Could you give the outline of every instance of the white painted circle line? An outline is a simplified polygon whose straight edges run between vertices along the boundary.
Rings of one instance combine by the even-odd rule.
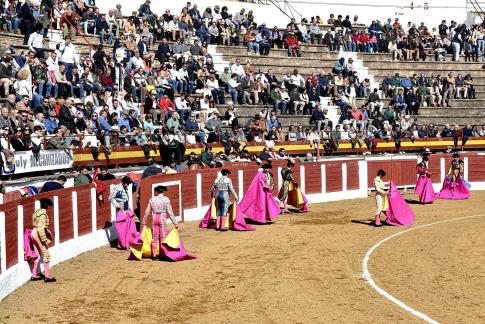
[[[439,322],[431,318],[425,314],[418,311],[407,305],[393,296],[383,289],[378,286],[372,278],[372,276],[368,268],[368,264],[370,257],[375,250],[381,245],[385,242],[400,235],[423,228],[443,223],[452,222],[471,218],[480,217],[484,217],[485,214],[478,214],[480,215],[467,216],[453,219],[445,220],[419,226],[399,232],[388,237],[380,241],[373,246],[369,249],[364,257],[362,264],[362,271],[363,269],[362,277],[370,286],[380,294],[406,311],[423,320],[429,323],[437,324]]]

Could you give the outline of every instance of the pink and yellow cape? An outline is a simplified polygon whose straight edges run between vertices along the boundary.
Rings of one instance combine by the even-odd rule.
[[[228,216],[226,220],[225,228],[230,229],[236,231],[252,231],[256,229],[245,222],[244,216],[241,210],[236,202],[233,202],[230,206],[228,210]],[[215,202],[215,198],[213,198],[210,206],[204,217],[199,224],[199,228],[214,228],[217,216],[217,206]]]
[[[161,249],[157,248],[156,256],[164,256],[173,261],[179,261],[195,259],[197,257],[187,254],[178,232],[174,227],[160,245]],[[152,258],[152,252],[151,244],[152,240],[152,232],[150,228],[145,225],[141,234],[134,243],[131,244],[130,249],[130,254],[129,259],[134,260],[142,260],[143,257]]]
[[[308,202],[308,201],[305,195],[301,190],[300,187],[295,187],[295,185],[291,182],[290,181],[288,193],[287,204],[296,208],[300,212],[307,212],[308,210],[307,206]],[[283,196],[282,195],[283,187],[282,187],[278,196],[279,197]]]

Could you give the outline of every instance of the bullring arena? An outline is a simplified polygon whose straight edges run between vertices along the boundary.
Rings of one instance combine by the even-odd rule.
[[[0,0],[0,323],[485,323],[485,119],[485,2],[473,0],[386,1],[268,0],[126,1],[60,0]]]
[[[415,224],[407,229],[389,226],[375,229],[369,215],[374,205],[373,199],[367,197],[367,171],[371,176],[379,165],[385,164],[393,179],[404,186],[415,178],[414,172],[400,172],[415,165],[416,159],[400,157],[381,160],[337,160],[326,163],[308,163],[295,172],[310,200],[332,201],[338,197],[357,197],[354,199],[312,204],[308,214],[293,213],[279,216],[273,225],[260,225],[255,232],[232,232],[222,233],[198,229],[198,222],[186,221],[180,229],[186,249],[199,258],[194,260],[175,263],[127,260],[127,252],[106,245],[55,266],[53,272],[59,281],[54,287],[35,282],[24,285],[2,301],[1,319],[6,322],[46,321],[63,322],[211,322],[218,317],[223,322],[392,322],[397,321],[418,322],[417,311],[431,322],[482,322],[483,276],[483,197],[478,190],[467,201],[452,201],[440,200],[431,205],[419,205],[414,194],[404,195],[417,216]],[[78,222],[74,232],[69,231],[69,220],[57,221],[62,251],[71,254],[62,256],[67,259],[83,251],[76,251],[71,244],[102,245],[106,238],[102,213],[68,203],[62,207],[71,207]],[[182,176],[155,176],[143,180],[141,188],[160,183],[177,188],[171,191],[174,207],[179,199],[195,193],[195,204],[208,202],[200,196],[206,183],[216,171],[204,173],[190,171]],[[478,187],[483,176],[478,167],[483,161],[479,155],[468,155],[465,159],[472,185]],[[446,157],[433,156],[430,165],[434,172],[433,178],[439,179]],[[238,184],[247,184],[256,170],[238,166]],[[7,220],[22,211],[28,213],[35,201],[32,196],[23,206],[6,215]],[[25,264],[16,264],[16,275],[26,277]],[[54,216],[60,212],[58,207],[66,197],[55,197]],[[68,198],[84,196],[87,189],[66,194]],[[10,265],[17,256],[15,250],[12,257],[6,260]],[[6,223],[15,234],[15,223]],[[368,279],[372,279],[377,287],[369,285]],[[187,216],[194,212],[187,207]],[[52,255],[59,254],[54,246]],[[376,247],[384,238],[388,240]],[[181,211],[175,207],[175,215]],[[389,299],[395,298],[399,305]]]

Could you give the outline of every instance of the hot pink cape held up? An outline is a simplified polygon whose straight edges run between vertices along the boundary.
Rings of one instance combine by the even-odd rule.
[[[280,214],[280,208],[278,203],[274,198],[271,187],[266,184],[264,172],[258,172],[252,181],[239,205],[240,211],[250,219],[259,223],[264,223],[271,222]]]
[[[391,225],[398,226],[408,226],[412,225],[415,219],[415,215],[412,209],[408,205],[393,181],[390,181],[390,189],[388,195],[388,209],[386,212],[387,219],[386,222]]]

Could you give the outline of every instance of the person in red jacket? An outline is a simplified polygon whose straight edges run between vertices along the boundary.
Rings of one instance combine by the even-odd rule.
[[[288,33],[288,36],[286,41],[286,45],[288,49],[288,56],[293,57],[296,53],[296,56],[301,57],[301,51],[298,40],[297,34],[293,31],[292,31]]]
[[[367,33],[361,32],[360,39],[360,41],[362,45],[363,52],[366,52],[368,49],[369,37]]]
[[[101,74],[100,79],[101,84],[106,90],[107,91],[111,92],[114,87],[114,83],[112,79],[111,70],[109,69],[107,69],[105,73]]]
[[[160,98],[159,103],[159,105],[162,110],[160,113],[162,113],[166,116],[167,114],[169,119],[170,118],[173,112],[176,110],[174,102],[169,98],[167,94],[165,94]],[[156,121],[154,112],[152,115],[155,123],[155,121]]]
[[[356,128],[357,127],[359,131],[363,131],[362,130],[364,126],[364,122],[365,118],[361,110],[359,109],[355,106],[353,106],[351,111],[351,115],[356,124]]]

